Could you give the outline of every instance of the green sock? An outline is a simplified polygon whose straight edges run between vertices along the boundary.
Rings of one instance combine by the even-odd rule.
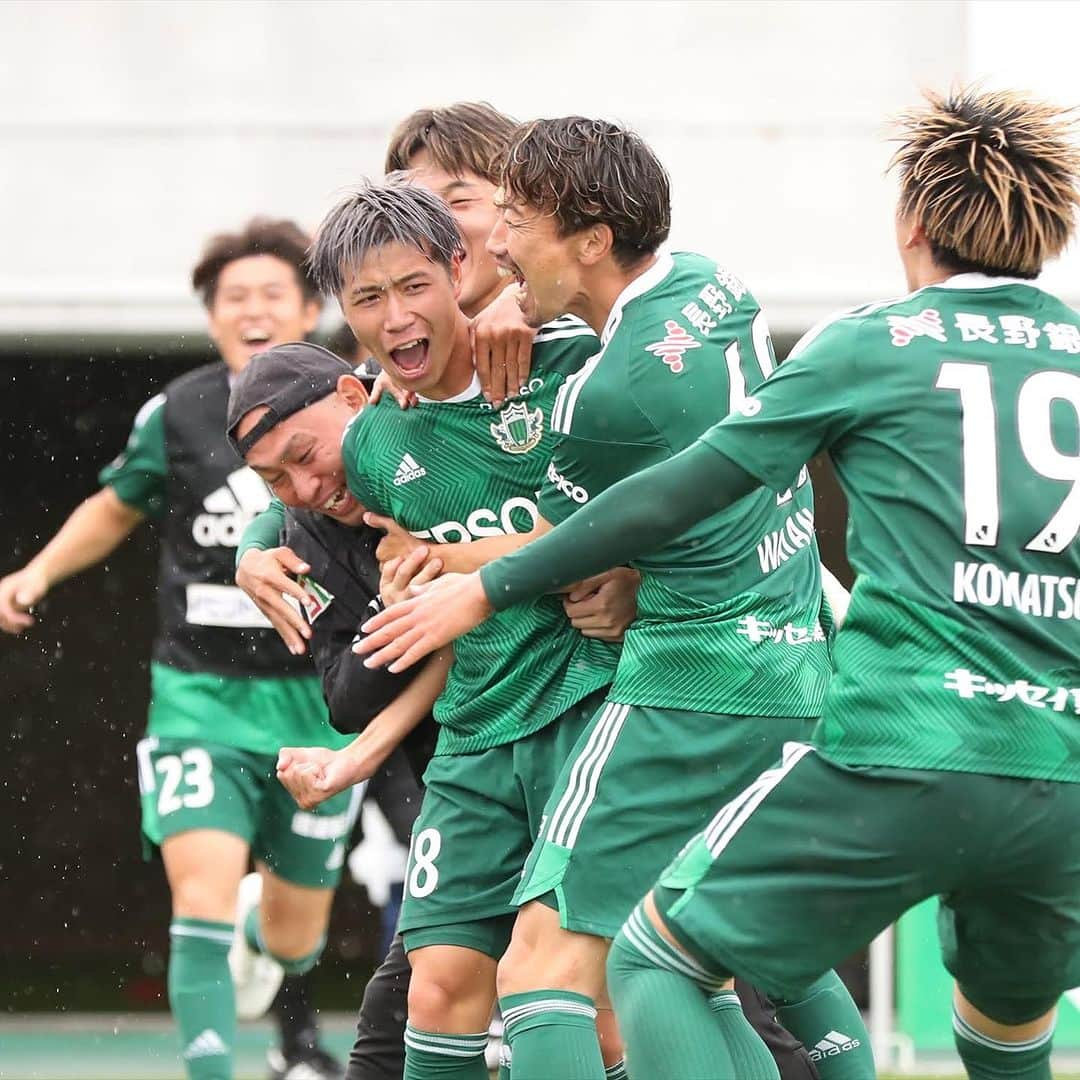
[[[781,1080],[775,1060],[768,1048],[746,1018],[736,993],[733,989],[719,992],[709,999],[709,1007],[719,1023],[734,1067],[734,1075],[750,1080]]]
[[[261,934],[259,908],[257,904],[246,916],[243,930],[245,939],[250,948],[275,960],[284,970],[286,974],[291,976],[305,974],[315,967],[325,948],[326,940],[325,935],[311,953],[297,958],[288,958],[280,956],[267,948]]]
[[[403,1080],[489,1080],[484,1055],[487,1042],[487,1032],[472,1034],[446,1034],[422,1031],[407,1023],[404,1038],[406,1051]]]
[[[1023,1043],[1007,1043],[992,1039],[978,1032],[954,1012],[953,1019],[955,1044],[970,1080],[1051,1080],[1050,1060],[1053,1032],[1053,1025],[1041,1036]]]
[[[671,1078],[708,1077],[718,1080],[744,1080],[736,1071],[719,1020],[709,1008],[708,995],[716,992],[717,980],[711,989],[703,988],[699,980],[710,981],[708,976],[693,959],[675,948],[659,935],[638,905],[613,942],[607,965],[608,986],[626,1045],[626,1056],[634,1080],[667,1080]]]
[[[604,1076],[606,1080],[629,1080],[629,1075],[626,1069],[625,1059],[621,1059],[610,1066],[605,1067]]]
[[[860,1013],[847,989],[835,971],[830,970],[811,985],[799,1000],[775,1000],[779,1020],[806,1048],[822,1080],[872,1080],[876,1075],[870,1038]]]
[[[511,1049],[511,1080],[550,1080],[553,1076],[563,1080],[604,1080],[604,1067],[595,1025],[596,1011],[592,1000],[584,995],[562,990],[543,990],[504,996],[499,1001],[505,1027],[504,1038]]]
[[[234,992],[227,959],[233,932],[232,924],[197,919],[175,918],[170,927],[170,953],[168,969],[168,993],[171,1009],[180,1034],[183,1061],[189,1080],[231,1080],[233,1047],[235,1042],[236,1024]]]

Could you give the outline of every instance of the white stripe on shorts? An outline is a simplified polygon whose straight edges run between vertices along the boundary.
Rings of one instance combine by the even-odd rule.
[[[572,848],[585,816],[594,798],[601,771],[614,746],[630,706],[611,702],[605,705],[603,714],[590,735],[586,745],[574,762],[567,788],[553,814],[547,830],[547,839],[563,847]]]
[[[798,762],[814,749],[811,745],[788,741],[784,746],[781,764],[760,774],[747,788],[723,807],[704,831],[705,840],[713,859],[717,858],[746,821],[774,788],[787,776]]]

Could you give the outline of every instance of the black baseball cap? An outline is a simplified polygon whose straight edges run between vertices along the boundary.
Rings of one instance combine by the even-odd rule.
[[[333,393],[341,376],[353,372],[353,367],[330,351],[316,344],[301,341],[284,343],[252,356],[248,364],[232,383],[228,405],[226,434],[231,444],[242,458],[254,444],[283,420]],[[235,438],[235,429],[246,414],[262,405],[269,409],[241,440]]]

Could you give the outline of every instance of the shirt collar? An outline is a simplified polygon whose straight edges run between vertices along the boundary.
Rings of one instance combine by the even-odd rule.
[[[1024,285],[1038,288],[1037,279],[1025,279],[1008,276],[993,276],[977,272],[967,272],[950,276],[945,281],[937,283],[934,287],[965,290],[993,288],[1003,286]]]
[[[481,385],[478,375],[474,372],[472,378],[467,388],[458,394],[448,398],[440,399],[433,399],[417,394],[418,401],[430,404],[450,404],[470,401],[481,393]]]
[[[624,307],[639,296],[652,289],[667,277],[674,267],[673,259],[670,253],[663,251],[658,254],[654,264],[629,283],[616,298],[600,337],[601,345],[607,344],[621,320]]]

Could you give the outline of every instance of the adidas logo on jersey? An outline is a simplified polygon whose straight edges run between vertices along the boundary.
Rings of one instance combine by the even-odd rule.
[[[859,1047],[861,1043],[858,1038],[853,1038],[837,1031],[833,1030],[828,1033],[809,1050],[809,1056],[812,1061],[819,1061],[826,1057],[832,1057]]]
[[[418,463],[411,454],[406,453],[397,468],[393,481],[394,486],[401,486],[426,475],[426,469]]]
[[[229,1051],[226,1045],[220,1036],[215,1030],[207,1028],[194,1038],[184,1050],[182,1056],[187,1061],[202,1058],[227,1055]]]
[[[243,530],[251,520],[269,506],[270,494],[265,484],[251,468],[243,467],[230,474],[223,485],[207,496],[203,502],[204,512],[195,517],[192,524],[193,540],[202,547],[236,547]]]

